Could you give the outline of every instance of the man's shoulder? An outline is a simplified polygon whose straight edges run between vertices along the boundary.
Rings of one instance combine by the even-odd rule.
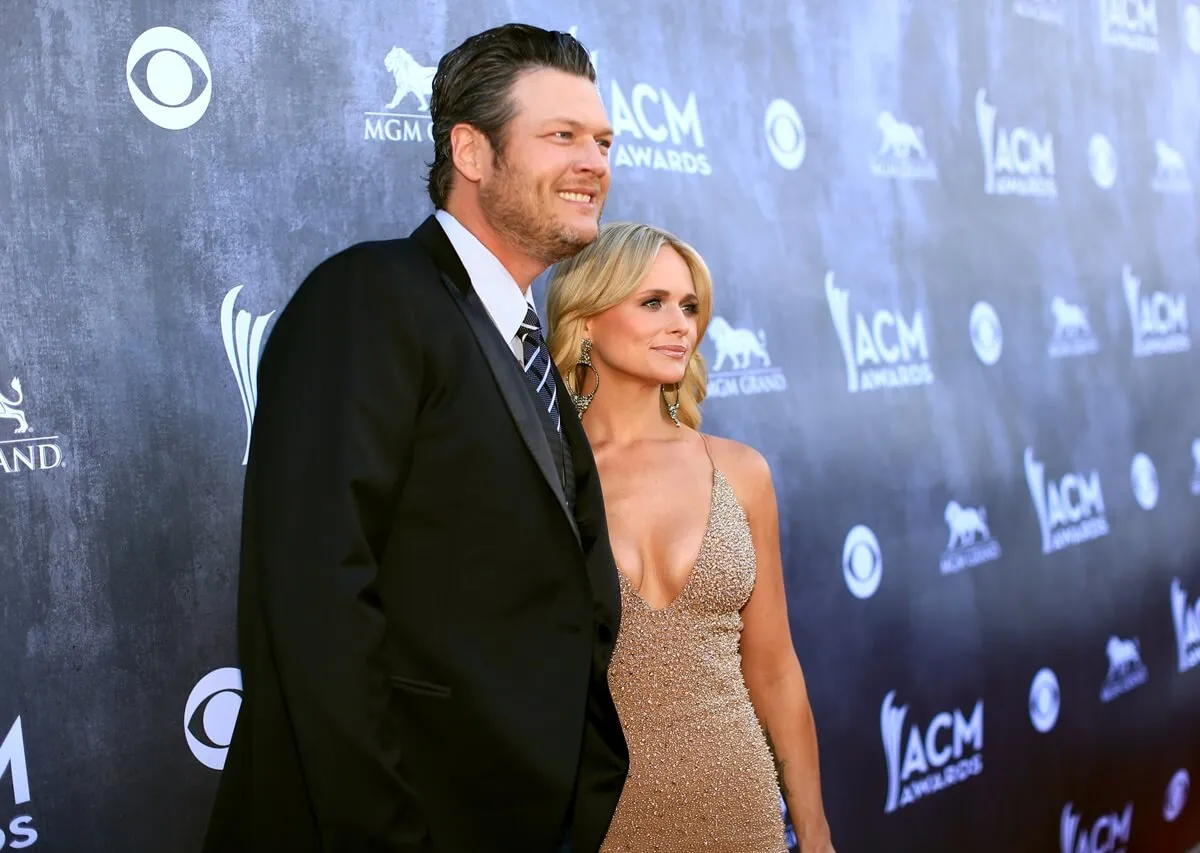
[[[381,279],[402,284],[416,284],[438,280],[439,272],[433,259],[417,239],[410,237],[356,242],[337,251],[320,261],[305,277],[302,284],[330,277],[345,277],[347,285],[359,281],[369,283]]]

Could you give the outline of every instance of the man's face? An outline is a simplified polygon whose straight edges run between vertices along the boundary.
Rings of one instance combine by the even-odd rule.
[[[613,133],[596,87],[587,78],[551,69],[541,69],[519,76],[510,92],[516,112],[506,129],[504,148],[485,169],[480,182],[479,199],[483,214],[499,235],[529,256],[550,265],[577,253],[596,238],[611,176],[608,159]]]

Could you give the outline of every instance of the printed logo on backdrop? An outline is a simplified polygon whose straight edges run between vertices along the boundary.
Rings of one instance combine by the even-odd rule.
[[[1187,769],[1180,769],[1173,776],[1168,784],[1164,798],[1164,807],[1163,812],[1165,821],[1171,823],[1178,819],[1187,803],[1190,787],[1190,777]]]
[[[234,306],[243,286],[239,285],[230,290],[223,299],[220,315],[221,330],[226,353],[240,393],[245,417],[246,436],[243,465],[247,464],[257,398],[257,373],[267,324],[274,311],[254,317],[247,310],[239,309],[235,315]]]
[[[803,164],[807,149],[805,128],[798,112],[792,104],[783,99],[775,99],[768,106],[764,120],[764,131],[769,150],[777,163],[782,167],[789,170],[796,170]]]
[[[127,55],[127,83],[132,100],[141,113],[154,124],[167,130],[182,130],[190,127],[201,119],[210,105],[212,93],[212,72],[202,48],[188,35],[178,29],[163,26],[147,30],[135,39]]]
[[[850,312],[850,290],[837,288],[834,283],[834,271],[828,271],[825,278],[825,292],[832,319],[841,347],[846,367],[848,392],[853,393],[931,385],[935,378],[930,360],[928,340],[922,311],[916,310],[907,318],[897,310],[881,309],[865,314],[859,311]]]
[[[703,176],[712,175],[712,168],[705,149],[705,141],[695,91],[687,91],[685,97],[680,97],[681,88],[670,89],[640,81],[633,84],[627,94],[617,79],[611,79],[608,109],[614,132],[614,146],[610,154],[611,168],[645,169]]]
[[[1191,444],[1191,452],[1194,469],[1191,482],[1191,492],[1193,495],[1200,496],[1200,438],[1195,438]]]
[[[1200,54],[1200,5],[1190,4],[1184,8],[1182,16],[1182,27],[1185,43],[1193,53]]]
[[[1047,352],[1051,359],[1062,359],[1092,355],[1100,350],[1099,342],[1093,333],[1085,306],[1070,302],[1060,295],[1054,295],[1049,304],[1049,315],[1053,325]]]
[[[1065,22],[1065,13],[1063,7],[1063,0],[1013,0],[1013,11],[1016,16],[1058,26],[1063,26]]]
[[[950,712],[940,712],[933,717],[923,732],[918,724],[911,725],[905,740],[904,725],[909,706],[895,706],[896,690],[886,694],[881,706],[880,720],[883,749],[886,761],[888,786],[884,812],[889,814],[979,775],[983,772],[984,710],[983,699],[977,700],[969,717],[957,708]]]
[[[1031,683],[1029,698],[1029,711],[1031,723],[1037,732],[1045,734],[1052,730],[1058,721],[1061,705],[1061,698],[1059,684],[1055,673],[1050,668],[1042,668],[1035,675]]]
[[[1110,532],[1098,471],[1065,473],[1059,480],[1046,481],[1045,464],[1035,459],[1033,448],[1027,447],[1024,452],[1024,465],[1027,482],[1041,530],[1042,552],[1046,555],[1105,536]]]
[[[1178,672],[1182,674],[1200,665],[1200,595],[1189,606],[1186,592],[1179,578],[1173,578],[1170,593],[1171,609],[1177,642],[1178,658]]]
[[[1142,509],[1149,511],[1156,507],[1159,496],[1159,484],[1156,469],[1151,459],[1144,453],[1138,453],[1133,457],[1130,470],[1131,485],[1135,499]]]
[[[1186,164],[1181,153],[1159,138],[1154,144],[1155,158],[1155,171],[1151,181],[1152,189],[1162,194],[1191,194],[1193,190]]]
[[[985,170],[984,192],[989,195],[1057,199],[1057,190],[1053,136],[1049,132],[1039,133],[1027,127],[998,123],[998,108],[987,101],[987,91],[980,87],[975,96],[975,111]]]
[[[1114,186],[1117,174],[1117,158],[1116,151],[1112,143],[1104,134],[1096,133],[1091,137],[1088,147],[1088,160],[1089,170],[1094,182],[1099,188],[1107,190]]]
[[[422,64],[405,46],[395,45],[381,58],[380,80],[385,82],[391,98],[379,109],[364,112],[364,141],[428,144],[433,143],[432,122],[429,111],[433,80],[437,66],[437,58],[433,56],[431,64]]]
[[[59,435],[41,434],[30,421],[26,411],[26,398],[24,388],[19,378],[14,376],[9,385],[11,396],[0,390],[0,473],[15,474],[53,470],[59,467],[63,460],[63,453],[59,443]]]
[[[880,178],[920,181],[935,181],[939,178],[937,166],[926,149],[923,129],[903,121],[885,109],[879,115],[875,123],[880,135],[880,145],[870,163],[870,170],[873,175]]]
[[[1060,831],[1061,853],[1126,853],[1126,845],[1130,843],[1132,825],[1133,803],[1127,803],[1122,813],[1113,813],[1099,817],[1090,827],[1081,827],[1082,814],[1073,813],[1073,803],[1067,803],[1061,812]]]
[[[1148,53],[1157,53],[1159,49],[1156,0],[1096,0],[1099,8],[1101,39],[1104,44]]]
[[[773,365],[767,347],[765,332],[761,329],[755,330],[734,327],[722,316],[714,316],[707,329],[706,338],[712,342],[715,352],[709,376],[707,396],[720,398],[741,395],[752,395],[781,392],[787,390],[786,376],[780,368]]]
[[[242,681],[240,668],[226,667],[212,671],[200,679],[191,692],[185,705],[184,732],[189,748],[196,759],[206,767],[218,771],[223,769],[237,718],[242,702]]]
[[[1101,703],[1107,703],[1135,689],[1148,681],[1148,673],[1140,654],[1140,645],[1137,638],[1122,639],[1114,635],[1109,637],[1105,648],[1108,664],[1108,668],[1100,694]]]
[[[985,507],[965,507],[952,499],[947,503],[944,513],[944,519],[949,529],[949,540],[940,560],[940,570],[943,575],[952,574],[997,560],[1002,556],[1001,546],[992,536],[987,523],[987,516]]]
[[[1130,265],[1125,264],[1122,269],[1122,285],[1131,321],[1133,357],[1140,358],[1188,352],[1191,347],[1186,295],[1158,290],[1143,292],[1141,279],[1133,275]]]
[[[22,720],[18,715],[0,745],[0,802],[3,802],[3,794],[10,786],[2,784],[6,777],[10,781],[13,798],[13,811],[29,812],[28,804],[31,800],[28,768],[24,742]],[[7,819],[7,833],[0,827],[0,849],[5,849],[6,844],[13,849],[30,848],[40,837],[33,825],[33,816],[24,812]]]
[[[842,564],[843,576],[849,590],[856,597],[864,600],[873,596],[880,586],[883,566],[882,555],[877,537],[871,529],[864,525],[856,525],[848,533],[844,541],[842,556]]]
[[[989,303],[980,301],[973,306],[969,316],[969,332],[972,344],[978,358],[984,365],[993,366],[998,362],[1003,350],[1003,330],[997,313]]]

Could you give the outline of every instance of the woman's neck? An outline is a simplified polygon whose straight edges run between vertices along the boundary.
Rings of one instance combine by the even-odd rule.
[[[583,425],[592,445],[629,446],[642,441],[672,439],[678,428],[662,413],[661,398],[661,386],[630,379],[609,376],[602,379],[596,394],[583,417]]]

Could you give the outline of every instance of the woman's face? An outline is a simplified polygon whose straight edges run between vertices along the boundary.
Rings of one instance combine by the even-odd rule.
[[[651,384],[672,385],[681,382],[697,342],[698,326],[698,300],[690,270],[680,254],[664,244],[649,272],[631,295],[621,303],[588,320],[584,333],[593,341],[593,358],[600,373],[615,371]]]

